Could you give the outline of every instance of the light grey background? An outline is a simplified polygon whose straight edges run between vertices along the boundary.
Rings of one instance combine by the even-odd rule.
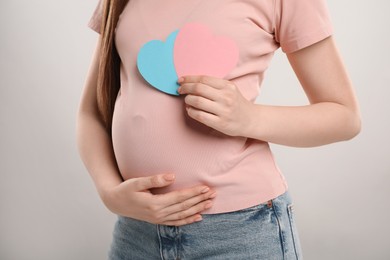
[[[104,259],[111,240],[111,234],[115,217],[103,206],[87,173],[78,156],[75,143],[75,117],[81,91],[97,35],[85,26],[97,1],[0,0],[0,132],[0,260],[35,260]],[[303,149],[273,146],[276,158],[288,181],[296,206],[297,220],[306,259],[324,260],[367,259],[390,259],[389,242],[390,225],[389,182],[390,165],[389,154],[390,71],[389,0],[360,0],[348,1],[328,0],[329,7],[335,29],[335,37],[356,88],[362,111],[363,130],[355,140],[317,148]],[[284,105],[306,104],[306,100],[283,53],[278,50],[265,80],[259,102]]]

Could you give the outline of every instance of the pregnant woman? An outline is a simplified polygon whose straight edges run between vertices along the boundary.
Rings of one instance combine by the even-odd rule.
[[[108,259],[303,259],[298,235],[294,221],[293,206],[286,182],[273,158],[269,143],[298,147],[313,147],[350,139],[360,132],[360,115],[352,85],[336,48],[325,0],[166,0],[101,0],[88,25],[100,35],[85,84],[78,115],[78,142],[80,154],[106,207],[118,216]],[[311,104],[295,107],[262,105],[255,103],[264,74],[275,52],[279,47],[285,53]]]

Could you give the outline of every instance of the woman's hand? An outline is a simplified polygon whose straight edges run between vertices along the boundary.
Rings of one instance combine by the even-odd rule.
[[[187,94],[185,100],[189,116],[204,124],[231,136],[240,136],[277,144],[298,147],[312,147],[350,139],[358,134],[361,128],[359,107],[352,85],[332,37],[329,37],[321,41],[287,55],[288,59],[298,78],[310,102],[310,105],[292,106],[274,106],[251,103],[243,97],[237,88],[232,82],[207,76],[187,76],[177,82],[181,85],[178,91],[181,94]]]
[[[225,134],[232,136],[239,136],[245,132],[243,128],[248,125],[248,122],[251,118],[253,104],[249,100],[245,99],[235,84],[230,81],[214,77],[201,75],[182,76],[177,82],[181,85],[178,90],[179,94],[186,94],[185,101],[187,112],[190,117],[200,122]]]
[[[144,221],[155,224],[161,224],[175,226],[179,226],[188,224],[202,220],[200,213],[201,212],[211,207],[213,202],[210,200],[216,196],[215,192],[206,186],[202,185],[190,188],[159,195],[153,195],[148,189],[157,188],[168,186],[174,182],[174,174],[165,174],[146,177],[129,179],[114,187],[104,191],[101,195],[103,201],[109,210],[116,214]]]

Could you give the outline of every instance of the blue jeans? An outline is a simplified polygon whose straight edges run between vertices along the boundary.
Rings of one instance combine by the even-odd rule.
[[[197,259],[204,260],[209,259],[214,260],[218,259],[225,260],[235,259],[240,260],[246,259],[263,260],[279,260],[302,259],[302,255],[297,231],[294,221],[292,200],[288,192],[287,192],[268,202],[238,211],[218,214],[204,214],[202,221],[180,227],[156,225],[132,219],[127,217],[119,216],[114,228],[113,239],[109,253],[109,260],[122,260],[126,259],[139,260]]]

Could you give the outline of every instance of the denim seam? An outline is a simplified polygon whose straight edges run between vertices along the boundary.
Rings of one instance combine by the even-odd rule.
[[[279,235],[281,243],[281,247],[283,256],[283,260],[285,259],[285,244],[283,235],[283,231],[280,219],[279,218],[275,208],[275,202],[273,199],[273,207],[272,205],[273,212],[276,218],[278,224],[279,230]]]
[[[288,208],[288,212],[290,228],[292,236],[293,243],[294,247],[294,251],[296,256],[296,259],[299,259],[297,250],[295,232],[293,226],[294,225],[293,221],[292,210],[293,204],[290,204],[286,207]]]
[[[182,239],[181,234],[182,236],[181,228],[179,227],[175,227],[176,235],[176,239],[177,243],[176,248],[176,259],[182,259],[181,255],[182,251],[181,248],[182,250]]]
[[[156,225],[157,233],[159,240],[160,256],[162,260],[164,260],[163,252],[162,247],[162,243],[160,229],[160,225]]]

